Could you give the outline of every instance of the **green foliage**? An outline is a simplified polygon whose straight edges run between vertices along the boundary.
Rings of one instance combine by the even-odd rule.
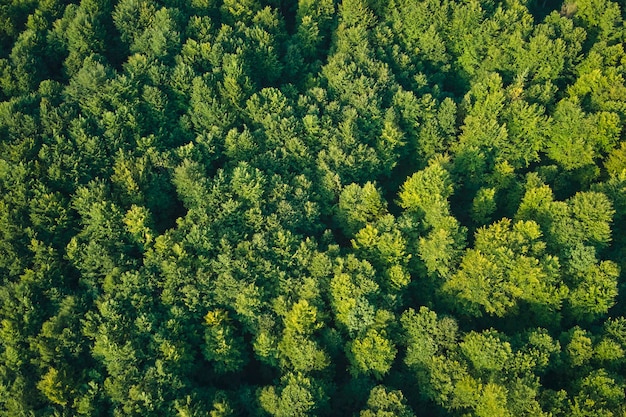
[[[180,43],[179,34],[177,30],[174,15],[167,9],[163,8],[158,10],[150,17],[150,21],[142,34],[138,35],[130,46],[130,53],[144,53],[150,58],[164,59],[169,55],[173,55]],[[142,9],[139,13],[143,13]]]
[[[501,340],[497,332],[485,332],[481,333],[471,332],[466,335],[464,339],[459,345],[461,352],[469,361],[477,372],[486,374],[498,372],[502,370],[512,358],[512,350],[510,344]]]
[[[322,388],[316,381],[298,374],[287,374],[281,380],[281,384],[278,390],[273,386],[263,388],[260,393],[259,397],[259,401],[262,408],[271,415],[279,417],[314,415],[319,408],[323,407],[326,396]]]
[[[403,328],[407,334],[408,351],[405,361],[410,366],[430,366],[430,363],[438,356],[445,353],[450,350],[454,349],[457,343],[457,337],[458,327],[456,322],[453,318],[446,317],[439,319],[436,313],[425,307],[421,307],[418,313],[411,309],[407,310],[401,317],[401,321]]]
[[[0,416],[209,416],[260,415],[463,416],[621,416],[625,413],[626,331],[623,290],[626,264],[626,146],[623,140],[626,105],[623,1],[577,0],[558,5],[540,1],[360,0],[333,1],[177,0],[11,0],[0,5]]]
[[[247,361],[243,347],[243,341],[241,337],[237,337],[232,326],[228,323],[229,319],[227,313],[220,310],[210,311],[205,317],[205,321],[207,326],[204,337],[205,341],[203,348],[203,355],[209,361],[215,363],[215,370],[219,373],[233,372],[240,371]]]
[[[367,261],[361,261],[351,255],[344,262],[342,258],[330,283],[331,304],[337,321],[344,326],[352,333],[359,333],[374,323],[375,311],[372,301],[379,291],[379,286],[374,279],[375,271]]]
[[[362,187],[356,184],[350,184],[343,189],[339,197],[338,212],[337,214],[339,222],[348,235],[353,235],[367,224],[372,223],[385,213],[386,209],[386,205],[382,197],[373,183],[369,182]]]
[[[399,203],[401,207],[421,220],[426,228],[437,228],[446,221],[449,214],[449,207],[448,198],[453,194],[453,184],[452,179],[449,173],[445,168],[447,161],[445,158],[439,158],[431,161],[428,167],[414,174],[405,181],[399,193]]]
[[[582,321],[592,320],[600,315],[606,314],[610,308],[614,305],[617,294],[617,279],[619,275],[619,270],[616,264],[610,261],[603,261],[598,264],[589,265],[586,269],[578,270],[575,274],[577,287],[572,290],[568,300],[570,304],[571,312],[576,318]],[[579,254],[573,254],[574,257]]]
[[[350,372],[355,375],[364,374],[371,374],[378,380],[388,373],[391,367],[397,353],[395,346],[386,338],[384,333],[380,333],[373,329],[369,329],[363,337],[359,337],[346,346],[348,350],[347,355],[351,365]]]
[[[472,216],[474,221],[479,224],[487,224],[497,207],[495,199],[495,188],[481,188],[474,198],[472,208]]]
[[[611,40],[621,39],[623,35],[621,26],[622,19],[618,3],[606,0],[590,0],[588,1],[578,1],[574,3],[566,3],[571,9],[574,14],[574,18],[581,26],[587,30],[594,39]]]
[[[574,416],[583,416],[593,414],[611,416],[615,414],[610,410],[619,410],[623,403],[625,395],[624,396],[623,384],[619,384],[602,368],[591,373],[578,384],[578,393],[574,396],[570,413]]]
[[[324,325],[318,321],[318,313],[316,308],[310,305],[305,298],[293,305],[292,309],[286,312],[284,319],[285,327],[282,340],[278,343],[278,349],[285,358],[288,366],[299,372],[309,372],[313,370],[320,370],[326,368],[329,364],[328,356],[325,351],[320,348],[318,343],[313,338],[313,333]]]
[[[551,139],[547,151],[548,155],[566,169],[570,170],[593,164],[599,153],[610,149],[615,145],[620,131],[619,118],[616,114],[607,112],[600,112],[590,115],[584,113],[576,101],[562,100],[557,105],[554,115],[554,121],[551,131]]]
[[[367,409],[361,411],[359,415],[361,417],[389,417],[393,416],[400,417],[413,417],[414,415],[410,408],[406,405],[406,401],[401,391],[394,390],[388,391],[383,385],[378,385],[371,390],[367,403]]]
[[[615,148],[608,156],[605,162],[605,167],[611,176],[616,176],[622,173],[626,168],[626,143],[621,141],[620,148]]]
[[[484,313],[501,317],[517,309],[520,301],[550,308],[558,308],[566,291],[559,282],[559,264],[557,258],[545,254],[545,244],[540,240],[541,232],[538,224],[531,221],[513,223],[506,218],[476,232],[474,248],[467,250],[461,262],[459,270],[444,284],[443,290],[456,298],[452,303],[459,303],[459,310],[471,315],[480,316]]]

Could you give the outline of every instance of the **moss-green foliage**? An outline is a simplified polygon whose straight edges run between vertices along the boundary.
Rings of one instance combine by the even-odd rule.
[[[624,271],[626,267],[626,70],[624,2],[609,0],[524,1],[380,0],[9,0],[0,3],[0,416],[469,416],[496,417],[623,416],[626,412],[626,321]]]

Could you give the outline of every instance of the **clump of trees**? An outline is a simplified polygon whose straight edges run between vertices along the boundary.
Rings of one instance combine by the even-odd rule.
[[[562,4],[529,0],[342,0],[15,0],[0,8],[0,414],[10,416],[330,416],[622,416],[626,411],[626,321],[624,275],[626,268],[626,69],[624,4],[613,0],[567,0]]]

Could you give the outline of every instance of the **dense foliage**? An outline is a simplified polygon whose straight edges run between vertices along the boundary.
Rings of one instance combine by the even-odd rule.
[[[14,0],[0,5],[0,414],[7,416],[356,416],[605,417],[626,415],[626,310],[624,306],[626,258],[626,68],[624,2],[605,0],[568,0],[563,4],[525,0]]]

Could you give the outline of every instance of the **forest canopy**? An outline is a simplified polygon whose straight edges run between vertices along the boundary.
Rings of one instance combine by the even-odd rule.
[[[0,414],[7,416],[336,416],[617,417],[626,415],[626,51],[626,3],[618,0],[342,0],[10,0],[0,5]]]

